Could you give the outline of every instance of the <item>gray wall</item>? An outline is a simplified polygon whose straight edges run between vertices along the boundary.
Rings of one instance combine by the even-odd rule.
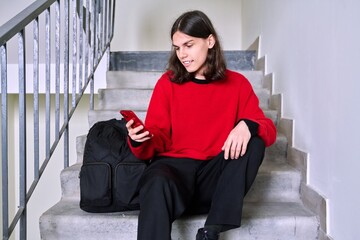
[[[353,240],[358,239],[358,232],[360,209],[359,205],[360,197],[358,173],[360,168],[360,137],[360,115],[359,108],[360,96],[359,92],[360,86],[359,76],[360,30],[358,26],[360,22],[360,2],[355,0],[336,1],[318,0],[319,1],[243,0],[242,12],[243,30],[243,46],[250,44],[256,37],[261,36],[261,56],[267,55],[267,73],[275,73],[274,93],[283,93],[283,116],[295,120],[294,146],[309,153],[308,172],[308,183],[319,192],[328,199],[328,230],[333,239],[346,240]]]

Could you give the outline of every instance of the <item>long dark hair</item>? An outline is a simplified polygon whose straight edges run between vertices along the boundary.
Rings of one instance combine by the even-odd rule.
[[[193,37],[206,39],[212,34],[215,40],[215,44],[213,48],[209,49],[206,61],[205,60],[206,69],[204,73],[206,80],[216,80],[223,79],[225,75],[226,65],[221,46],[218,36],[210,20],[203,12],[197,10],[183,13],[174,23],[171,29],[171,40],[175,32],[179,31],[185,34]],[[190,80],[194,77],[194,73],[189,73],[182,64],[178,58],[174,48],[171,52],[167,69],[171,71],[172,75],[170,77],[171,81],[177,83],[182,83]]]

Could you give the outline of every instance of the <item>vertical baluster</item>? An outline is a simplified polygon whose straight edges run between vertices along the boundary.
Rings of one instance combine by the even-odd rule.
[[[78,91],[81,93],[84,80],[83,79],[83,50],[84,39],[83,34],[84,30],[83,19],[83,0],[80,0],[79,3],[79,44],[79,85]]]
[[[64,166],[65,168],[69,166],[69,129],[68,125],[69,111],[69,41],[70,35],[69,30],[70,16],[69,18],[70,12],[70,5],[69,0],[65,0],[64,3],[64,10],[65,26],[64,33],[65,37],[64,48],[64,124],[65,128],[64,135]],[[75,49],[72,50],[75,51]]]
[[[90,6],[90,0],[86,0],[86,10],[85,15],[86,13],[85,20],[85,65],[84,70],[85,70],[84,74],[86,82],[86,85],[89,76],[88,72],[89,68],[89,42],[91,38],[90,37],[90,10],[89,12]]]
[[[95,7],[95,0],[92,0],[91,9],[91,41],[90,45],[91,49],[90,56],[90,70],[91,74],[90,85],[90,109],[93,110],[94,108],[94,72],[95,58],[95,54],[96,46],[95,48],[96,29],[96,21],[95,16],[96,18]]]
[[[98,0],[97,3],[97,25],[98,23],[97,28],[97,62],[99,62],[100,54],[101,50],[101,46],[102,30],[102,0]]]
[[[107,45],[107,53],[106,51],[107,57],[107,69],[111,68],[110,67],[110,44],[108,44],[110,41],[110,35],[109,37],[110,31],[110,24],[111,6],[111,2],[110,0],[106,0],[106,18],[105,23],[106,21],[105,28],[105,33],[106,31],[105,38],[105,42]]]
[[[106,28],[106,43],[109,43],[110,41],[110,35],[111,19],[111,0],[107,0],[107,11]]]
[[[55,75],[55,127],[55,139],[57,140],[59,139],[60,119],[60,0],[57,0],[56,5],[55,3],[56,9],[56,13],[55,34],[55,66],[56,70]]]
[[[26,239],[26,234],[27,230],[26,221],[27,216],[26,205],[26,189],[27,191],[26,182],[26,80],[25,49],[25,30],[23,30],[18,33],[18,52],[19,64],[18,68],[19,74],[19,142],[19,155],[20,159],[19,170],[19,181],[20,185],[19,192],[19,208],[24,210],[20,218],[20,239]]]
[[[100,24],[99,23],[101,18],[99,17],[100,11],[100,6],[101,2],[98,0],[96,1],[95,2],[95,18],[94,16],[95,24],[95,32],[94,30],[95,38],[95,55],[94,57],[95,61],[94,62],[96,66],[98,64],[99,56],[99,34],[100,36],[99,28]]]
[[[51,136],[50,129],[51,103],[51,70],[51,27],[50,8],[48,8],[45,12],[45,66],[45,79],[46,83],[45,98],[45,113],[46,137],[45,143],[46,147],[46,159],[50,159],[50,134]]]
[[[73,8],[72,20],[73,22],[73,30],[72,41],[73,45],[72,50],[72,63],[73,67],[72,74],[72,106],[75,107],[76,105],[76,97],[77,69],[77,49],[78,51],[77,44],[77,19],[77,0],[72,0]],[[68,40],[70,38],[70,34],[69,36]]]
[[[108,40],[109,40],[108,36],[109,30],[108,32],[109,26],[109,22],[110,8],[111,2],[110,0],[106,0],[106,7],[105,22],[105,30],[104,28],[105,34],[105,44],[108,44]]]
[[[111,57],[110,50],[110,43],[111,35],[110,37],[111,29],[111,13],[112,15],[111,8],[111,0],[106,1],[108,2],[107,18],[106,23],[107,21],[106,37],[106,41],[108,45],[107,54],[107,69],[110,69],[110,55]]]
[[[114,29],[115,13],[115,10],[116,0],[111,0],[113,1],[112,8],[113,12],[112,10],[112,16],[111,31],[110,38],[109,40],[113,37]]]
[[[102,19],[101,38],[101,53],[103,53],[105,49],[105,43],[106,45],[105,39],[106,33],[105,29],[106,30],[106,0],[102,0],[102,5],[101,9]]]
[[[8,227],[9,223],[8,216],[9,218],[9,211],[8,206],[9,208],[8,197],[8,113],[7,90],[7,51],[6,44],[0,47],[1,61],[1,109],[2,117],[1,121],[2,125],[1,131],[2,143],[2,150],[1,148],[2,156],[2,213],[3,239],[8,239],[9,233]]]
[[[33,25],[34,38],[33,55],[33,80],[34,108],[34,162],[34,179],[39,179],[39,19],[38,17],[34,20]]]
[[[108,5],[108,0],[106,0],[104,1],[103,20],[104,18],[103,23],[103,51],[105,51],[106,49],[106,53],[107,55],[107,21]],[[108,62],[106,58],[107,70],[108,68]]]

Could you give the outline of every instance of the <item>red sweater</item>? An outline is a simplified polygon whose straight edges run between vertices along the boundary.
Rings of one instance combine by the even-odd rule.
[[[181,84],[177,84],[170,81],[168,72],[162,75],[155,87],[149,105],[145,122],[146,127],[154,134],[153,138],[137,146],[130,145],[132,152],[139,158],[145,160],[151,159],[156,155],[183,158],[189,158],[201,160],[208,160],[219,154],[223,145],[229,134],[236,124],[241,119],[247,119],[255,122],[259,124],[257,133],[265,142],[266,146],[272,145],[276,138],[276,128],[271,119],[266,118],[259,106],[259,101],[253,90],[251,85],[247,79],[242,75],[233,71],[227,70],[225,79],[217,81],[194,80]]]

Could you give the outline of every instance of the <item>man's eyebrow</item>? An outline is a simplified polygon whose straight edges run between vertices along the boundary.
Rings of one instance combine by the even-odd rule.
[[[186,45],[194,41],[192,40],[190,40],[186,42],[181,45]],[[177,45],[173,44],[171,45],[174,47],[179,47]]]

